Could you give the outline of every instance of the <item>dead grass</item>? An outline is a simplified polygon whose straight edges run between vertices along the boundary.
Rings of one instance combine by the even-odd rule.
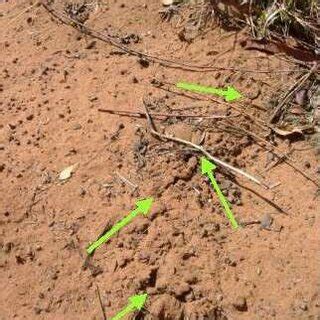
[[[283,38],[291,36],[304,46],[318,53],[319,51],[320,30],[319,25],[319,5],[317,0],[222,0],[207,0],[208,9],[212,14],[216,18],[225,26],[242,27],[246,25],[250,26],[253,37],[259,39],[271,38],[272,37]]]

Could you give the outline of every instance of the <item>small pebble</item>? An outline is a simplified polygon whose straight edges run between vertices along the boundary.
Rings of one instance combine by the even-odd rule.
[[[303,311],[307,311],[308,310],[308,306],[306,302],[302,302],[299,304],[299,308]]]
[[[36,315],[37,313],[37,315],[41,313],[42,309],[38,307],[34,307],[34,311]]]
[[[310,168],[311,166],[310,162],[309,161],[305,161],[304,165],[305,165],[306,168]]]
[[[269,213],[265,213],[262,217],[260,221],[260,225],[261,229],[269,229],[271,227],[273,220],[273,219]]]
[[[82,187],[80,187],[79,192],[79,196],[83,197],[84,195],[85,197],[86,191],[83,187]]]
[[[168,6],[172,5],[174,1],[172,0],[162,0],[163,7],[164,6]]]
[[[220,184],[221,189],[223,190],[227,190],[232,187],[232,182],[228,180],[223,180]]]
[[[150,64],[151,63],[147,60],[143,58],[140,58],[138,61],[140,65],[144,68],[148,68]]]
[[[85,48],[87,49],[91,49],[95,48],[97,42],[94,40],[90,42],[89,42]]]
[[[77,123],[78,124],[76,124],[73,126],[73,130],[79,130],[83,127],[81,125]]]
[[[175,289],[175,296],[179,298],[183,297],[184,296],[188,293],[189,293],[191,289],[190,286],[186,283],[182,283],[178,285]]]

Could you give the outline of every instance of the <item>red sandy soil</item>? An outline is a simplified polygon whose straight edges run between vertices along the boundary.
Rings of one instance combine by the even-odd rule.
[[[262,179],[275,187],[267,190],[243,177],[234,177],[220,167],[216,173],[220,185],[232,205],[232,211],[239,222],[259,221],[271,216],[273,223],[265,228],[259,224],[250,224],[236,230],[232,229],[217,197],[199,166],[200,154],[183,145],[157,139],[150,134],[146,119],[122,116],[99,112],[99,108],[144,112],[142,100],[145,96],[152,104],[151,112],[216,115],[235,111],[218,102],[198,101],[152,87],[151,80],[155,78],[170,82],[182,80],[217,86],[234,85],[247,97],[248,104],[234,104],[265,121],[272,112],[268,102],[274,93],[284,91],[295,81],[295,73],[274,73],[280,69],[297,69],[284,55],[271,55],[255,50],[246,50],[240,43],[248,37],[245,33],[228,32],[216,27],[187,44],[178,37],[179,28],[172,22],[162,22],[158,12],[162,8],[159,0],[114,1],[93,6],[86,25],[119,37],[134,34],[140,36],[140,42],[127,44],[132,48],[179,61],[256,70],[266,69],[269,73],[223,71],[193,72],[169,68],[153,63],[143,67],[136,57],[119,53],[119,49],[83,34],[71,27],[53,19],[45,9],[33,1],[0,1],[0,280],[0,319],[103,319],[103,311],[108,320],[126,305],[130,296],[141,293],[149,294],[144,309],[129,315],[127,319],[229,319],[280,319],[320,319],[319,199],[316,186],[283,161],[271,167],[276,162],[268,151],[235,129],[224,130],[220,120],[179,119],[154,119],[158,131],[198,143],[204,137],[203,145],[215,156]],[[149,216],[139,216],[110,241],[100,247],[89,260],[85,250],[88,244],[135,208],[135,200],[151,196],[155,200]],[[305,141],[291,142],[275,136],[275,142],[284,154],[291,149],[290,158],[307,174],[319,181],[319,166],[315,153]],[[58,176],[63,169],[76,163],[77,167],[69,180],[60,182]],[[257,109],[253,104],[270,108],[265,111]],[[97,286],[100,290],[102,309],[97,296]],[[60,11],[64,7],[61,1],[56,7]],[[136,188],[120,179],[127,178]],[[248,131],[253,129],[248,119]]]

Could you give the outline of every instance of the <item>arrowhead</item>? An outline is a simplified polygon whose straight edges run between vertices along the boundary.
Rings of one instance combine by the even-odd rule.
[[[216,165],[208,160],[204,157],[202,157],[201,160],[201,168],[202,174],[204,174],[209,173],[216,169]]]
[[[147,294],[144,294],[140,295],[135,295],[130,297],[129,300],[131,306],[138,310],[141,310],[144,305],[148,295]]]
[[[137,209],[139,209],[139,210],[142,214],[147,215],[151,206],[152,206],[153,200],[153,198],[145,198],[147,199],[140,200],[136,202]]]
[[[228,102],[236,100],[242,97],[242,96],[234,87],[228,86],[227,90],[225,92],[225,100]]]

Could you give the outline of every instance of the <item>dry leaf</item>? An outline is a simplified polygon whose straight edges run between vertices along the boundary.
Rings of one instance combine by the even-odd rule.
[[[292,107],[290,110],[291,114],[298,115],[304,114],[304,112],[303,108],[299,106],[295,106],[296,107]]]
[[[71,166],[70,166],[62,170],[59,175],[58,179],[61,181],[62,181],[66,180],[70,178],[76,166],[76,164]]]
[[[172,0],[162,0],[162,4],[165,6],[169,6],[173,4],[174,1]]]

